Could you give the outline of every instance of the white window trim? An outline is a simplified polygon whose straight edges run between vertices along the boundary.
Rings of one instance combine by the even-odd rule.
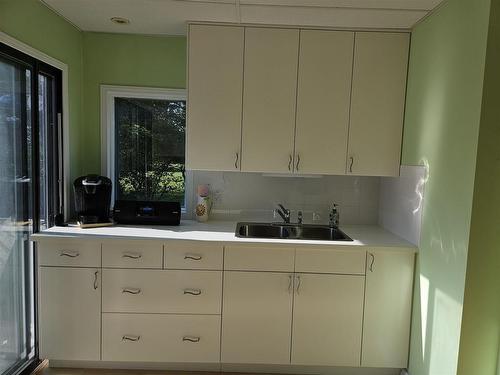
[[[64,210],[64,218],[67,222],[70,212],[70,194],[72,187],[72,183],[70,173],[70,165],[69,142],[70,138],[69,113],[69,106],[68,65],[32,47],[1,31],[0,32],[0,42],[37,59],[62,71],[62,108],[63,114],[62,118],[63,140],[62,150],[63,158],[63,167],[64,181],[63,188]]]
[[[119,97],[166,100],[183,100],[187,101],[187,90],[183,89],[173,89],[129,86],[107,85],[100,85],[101,109],[101,124],[100,128],[101,136],[101,174],[111,179],[114,185],[115,177],[115,113],[115,98]],[[186,185],[185,200],[186,204],[185,211],[190,213],[190,201],[192,186],[192,174],[186,172]],[[114,192],[115,188],[113,188],[112,195],[112,204],[114,204]]]

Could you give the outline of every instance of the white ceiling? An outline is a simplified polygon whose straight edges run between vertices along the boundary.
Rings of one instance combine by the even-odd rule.
[[[203,21],[261,24],[343,28],[371,28],[410,29],[444,0],[40,0],[83,31],[147,34],[178,35],[185,35],[187,21]],[[118,25],[111,22],[110,17],[121,17],[130,19],[130,25]]]

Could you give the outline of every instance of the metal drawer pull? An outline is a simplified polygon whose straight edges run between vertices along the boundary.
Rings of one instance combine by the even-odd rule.
[[[201,295],[202,291],[199,289],[185,289],[183,293],[185,294],[183,295],[193,295],[198,296],[196,295]]]
[[[196,343],[200,342],[201,338],[200,337],[188,336],[184,336],[182,340],[184,341],[182,342],[191,342]]]
[[[296,291],[297,295],[299,294],[301,283],[301,279],[300,275],[298,275],[296,276],[297,280],[297,286]]]
[[[288,170],[291,171],[291,167],[293,159],[292,155],[290,153],[289,157]]]
[[[122,336],[122,341],[129,341],[136,342],[140,340],[140,336],[129,335],[126,335]]]
[[[60,254],[60,256],[64,256],[74,258],[79,256],[81,254],[77,251],[65,250],[62,250]]]
[[[235,164],[235,169],[238,169],[239,153],[237,151],[236,153],[235,163],[234,166]]]
[[[288,292],[289,293],[291,293],[293,284],[293,275],[289,275],[288,278],[289,276]]]
[[[350,162],[349,167],[349,173],[352,173],[353,171],[353,169],[354,157],[352,156],[349,157]]]
[[[184,259],[188,259],[197,261],[202,260],[203,257],[200,255],[195,254],[191,254],[187,253],[189,254],[185,254]]]
[[[122,293],[125,293],[132,294],[136,295],[141,293],[141,289],[139,288],[123,288],[122,291]]]
[[[375,258],[374,254],[370,253],[369,252],[370,259],[371,257],[371,262],[369,268],[370,272],[373,272],[373,269]]]
[[[98,288],[98,277],[99,271],[95,271],[94,276],[94,285],[93,283],[94,290],[97,290]]]
[[[123,258],[138,259],[142,258],[142,255],[138,253],[128,252],[124,252],[122,256]]]

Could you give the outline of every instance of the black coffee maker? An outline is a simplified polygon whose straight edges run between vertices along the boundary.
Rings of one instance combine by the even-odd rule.
[[[110,179],[106,177],[97,175],[88,175],[77,178],[74,182],[74,194],[77,219],[81,224],[87,224],[106,223],[110,222],[110,211],[111,199],[112,183]]]

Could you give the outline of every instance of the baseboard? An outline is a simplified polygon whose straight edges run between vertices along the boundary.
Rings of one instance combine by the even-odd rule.
[[[248,373],[283,374],[306,375],[408,375],[400,369],[376,368],[344,367],[316,366],[276,365],[209,363],[163,363],[141,362],[118,362],[96,361],[64,361],[50,360],[49,367],[73,368],[117,369],[144,370],[184,371],[209,372]]]

